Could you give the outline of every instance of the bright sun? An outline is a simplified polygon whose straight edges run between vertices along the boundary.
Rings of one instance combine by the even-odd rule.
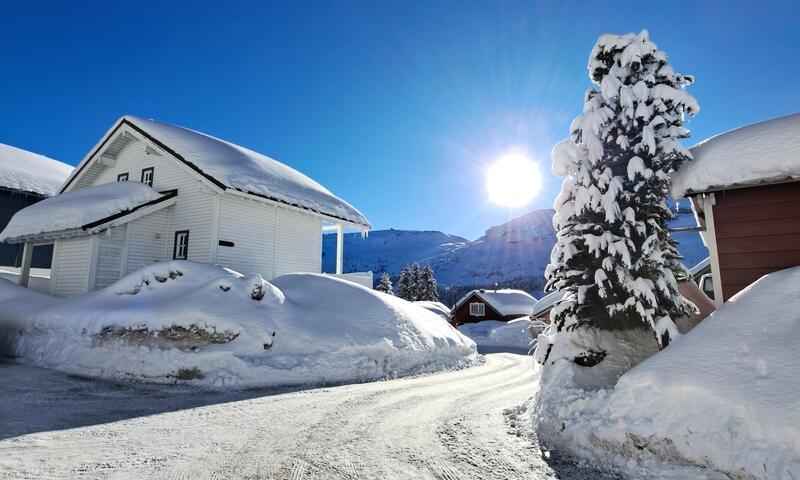
[[[522,154],[510,154],[501,158],[487,170],[487,187],[490,200],[500,205],[512,208],[521,207],[529,203],[540,191],[542,179],[537,164]]]

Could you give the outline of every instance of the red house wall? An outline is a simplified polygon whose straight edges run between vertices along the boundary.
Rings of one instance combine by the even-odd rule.
[[[735,294],[765,274],[785,268],[800,265],[800,182],[788,183],[737,189],[715,192],[714,217],[723,296],[726,301]]]

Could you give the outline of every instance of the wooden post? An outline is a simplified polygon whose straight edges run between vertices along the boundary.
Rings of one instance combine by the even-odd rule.
[[[19,280],[19,285],[24,287],[28,287],[29,283],[30,271],[32,256],[33,245],[29,242],[24,242],[22,261]]]
[[[342,224],[336,224],[337,239],[336,262],[336,274],[340,276],[343,272],[343,228]]]
[[[723,302],[723,294],[719,259],[716,236],[715,222],[713,208],[716,203],[714,193],[704,195],[703,202],[703,208],[706,226],[706,240],[710,256],[714,293],[714,303],[718,308]]]

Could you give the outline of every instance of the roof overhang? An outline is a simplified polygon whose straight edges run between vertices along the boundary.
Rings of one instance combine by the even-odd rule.
[[[3,239],[5,243],[40,243],[60,239],[97,234],[129,222],[175,204],[177,200],[178,190],[170,190],[159,193],[163,194],[157,199],[142,203],[133,207],[73,228],[46,231],[34,234],[17,236]]]

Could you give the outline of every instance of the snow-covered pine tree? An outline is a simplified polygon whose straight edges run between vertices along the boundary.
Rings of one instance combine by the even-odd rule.
[[[412,289],[412,282],[410,266],[406,264],[401,272],[397,285],[397,288],[395,294],[398,297],[406,300],[410,300],[413,296]]]
[[[684,126],[684,114],[695,115],[699,110],[698,102],[684,90],[693,81],[692,77],[674,72],[665,52],[658,50],[644,29],[640,34],[602,35],[589,56],[590,79],[601,88],[587,91],[582,114],[572,122],[570,137],[553,147],[553,173],[566,177],[555,205],[554,225],[558,237],[546,273],[549,289],[568,290],[573,294],[553,310],[552,318],[557,332],[570,332],[587,326],[605,330],[648,329],[653,331],[662,349],[678,334],[674,321],[695,307],[678,293],[676,277],[686,274],[675,243],[670,237],[667,223],[673,215],[665,199],[669,193],[670,173],[692,158],[690,152],[678,142],[690,134]],[[599,346],[574,355],[578,364],[597,364],[606,354]],[[537,357],[542,361],[547,359],[551,346],[541,345]]]
[[[429,301],[439,301],[437,285],[435,278],[434,272],[430,265],[426,263],[421,270],[420,275],[420,291],[418,300]]]
[[[393,294],[393,287],[391,279],[389,275],[386,271],[383,271],[380,278],[378,283],[375,288],[375,290],[385,293],[389,294]]]
[[[413,263],[410,270],[410,297],[406,300],[412,301],[416,301],[420,299],[421,291],[421,284],[420,269],[418,263]]]

